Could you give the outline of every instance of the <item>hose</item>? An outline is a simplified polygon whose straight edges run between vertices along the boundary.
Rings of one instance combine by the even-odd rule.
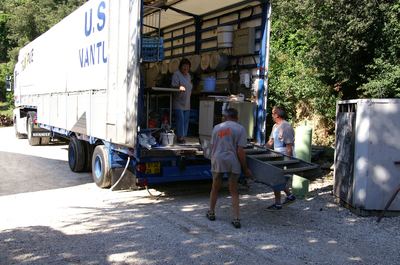
[[[116,186],[117,186],[124,176],[128,167],[128,166],[130,162],[130,158],[128,155],[128,159],[125,167],[122,173],[121,174],[121,175],[115,184],[111,186],[110,190],[113,191]]]
[[[159,195],[153,195],[148,188],[147,184],[145,187],[147,192],[148,192],[151,198],[156,200],[161,199],[159,198],[163,195],[162,194],[161,192]]]

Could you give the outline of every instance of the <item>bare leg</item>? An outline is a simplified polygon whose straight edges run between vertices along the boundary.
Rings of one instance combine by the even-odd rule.
[[[275,199],[275,204],[281,204],[281,192],[279,191],[274,191]]]
[[[218,196],[218,193],[222,183],[222,178],[220,177],[214,177],[213,179],[212,188],[210,194],[210,211],[215,212],[215,208]]]
[[[291,194],[291,193],[288,187],[287,186],[284,190],[284,191],[287,196]]]
[[[239,211],[239,196],[237,186],[238,188],[238,183],[236,178],[231,178],[230,176],[229,181],[229,188],[232,199],[232,203],[233,217],[234,219],[238,219],[240,218]]]

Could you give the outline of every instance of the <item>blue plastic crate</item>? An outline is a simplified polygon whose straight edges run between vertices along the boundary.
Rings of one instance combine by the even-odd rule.
[[[160,61],[164,59],[164,57],[163,38],[155,37],[143,37],[142,40],[142,57],[143,61],[152,62]]]

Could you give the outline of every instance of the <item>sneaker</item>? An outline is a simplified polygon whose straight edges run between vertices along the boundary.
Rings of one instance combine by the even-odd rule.
[[[216,213],[209,210],[206,215],[207,218],[211,221],[215,221],[216,219],[215,214]]]
[[[296,197],[292,194],[291,194],[287,196],[284,201],[283,204],[288,204],[293,203],[296,199]]]
[[[274,204],[266,208],[269,210],[281,210],[282,209],[282,205],[278,204]]]

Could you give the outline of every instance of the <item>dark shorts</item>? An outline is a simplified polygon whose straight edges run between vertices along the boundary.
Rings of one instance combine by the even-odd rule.
[[[284,175],[285,181],[284,183],[273,186],[272,187],[273,191],[282,191],[288,186],[290,179],[291,181],[292,175]]]
[[[216,172],[212,172],[213,179],[220,179],[222,180],[225,174],[227,175],[229,179],[236,180],[238,180],[240,176],[240,174],[231,173],[231,172],[226,173]]]

